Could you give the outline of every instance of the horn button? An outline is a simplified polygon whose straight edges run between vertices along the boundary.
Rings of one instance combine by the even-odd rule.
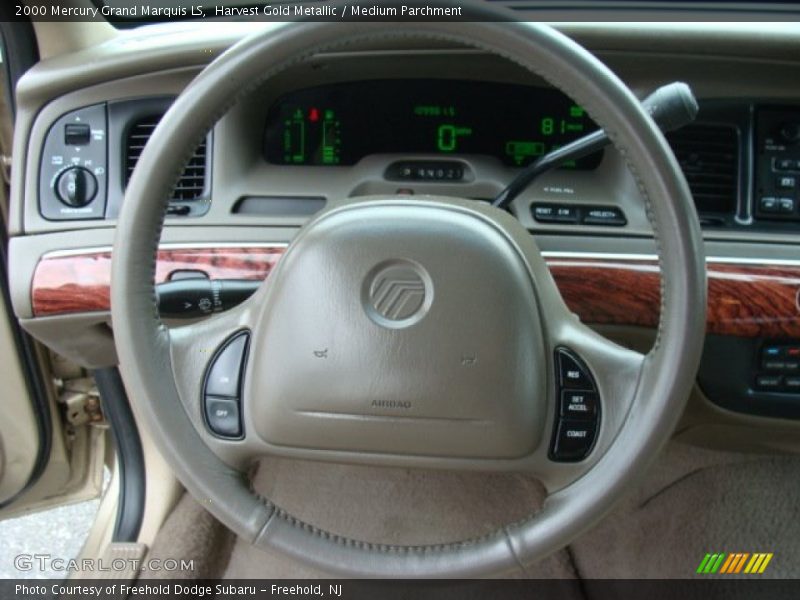
[[[520,254],[497,224],[463,207],[442,202],[372,201],[333,210],[309,225],[295,239],[269,280],[254,335],[245,388],[247,427],[272,445],[324,450],[458,458],[518,458],[536,449],[545,423],[547,370],[542,331],[531,274]]]

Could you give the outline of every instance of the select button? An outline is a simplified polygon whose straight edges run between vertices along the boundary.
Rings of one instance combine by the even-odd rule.
[[[627,220],[623,212],[619,208],[611,206],[603,206],[605,207],[584,208],[583,224],[592,225],[617,226],[623,226],[627,224]]]

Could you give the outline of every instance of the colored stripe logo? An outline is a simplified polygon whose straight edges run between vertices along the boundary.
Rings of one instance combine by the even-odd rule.
[[[696,571],[697,574],[761,574],[765,571],[773,556],[773,553],[707,553],[702,560]]]

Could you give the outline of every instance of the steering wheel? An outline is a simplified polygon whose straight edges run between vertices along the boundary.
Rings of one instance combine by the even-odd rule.
[[[185,488],[236,534],[259,547],[272,547],[326,571],[357,577],[469,577],[498,573],[559,550],[600,519],[647,466],[671,434],[690,391],[699,361],[705,326],[705,269],[699,225],[687,184],[661,133],[626,86],[592,55],[554,29],[537,23],[497,22],[498,11],[485,8],[486,22],[436,23],[297,23],[249,36],[215,59],[180,95],[158,125],[132,176],[118,224],[113,256],[112,318],[123,378],[136,410]],[[181,328],[167,329],[159,320],[154,291],[155,258],[170,192],[192,149],[234,102],[276,74],[320,52],[344,50],[359,42],[409,40],[453,43],[500,55],[540,76],[572,97],[608,132],[636,180],[654,230],[662,275],[661,316],[656,343],[647,356],[622,348],[584,326],[566,307],[531,234],[510,214],[468,199],[387,196],[334,200],[298,233],[270,277],[250,299],[232,310]],[[346,538],[305,523],[252,491],[245,473],[254,460],[268,455],[362,464],[531,473],[545,484],[549,495],[540,512],[479,538],[432,546],[379,545]],[[215,433],[207,421],[213,365],[236,358],[233,388],[219,414],[235,418]]]

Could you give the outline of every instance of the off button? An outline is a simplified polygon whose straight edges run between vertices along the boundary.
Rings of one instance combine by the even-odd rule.
[[[205,400],[205,405],[206,417],[209,428],[215,433],[221,436],[236,438],[241,436],[242,432],[239,404],[237,400],[225,398],[207,397]]]

